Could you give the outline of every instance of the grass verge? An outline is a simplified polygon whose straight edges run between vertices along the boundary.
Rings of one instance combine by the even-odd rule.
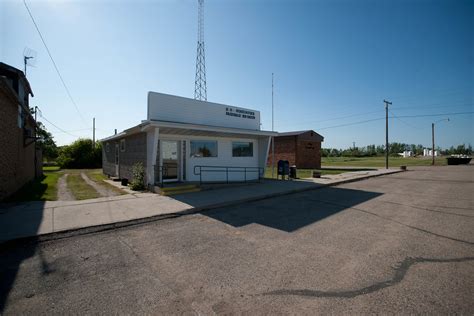
[[[58,166],[43,166],[43,172],[59,171],[61,168]]]
[[[69,173],[67,177],[67,184],[68,188],[77,200],[82,200],[96,198],[100,197],[99,193],[91,186],[84,181],[79,173]]]
[[[325,157],[322,158],[322,166],[329,166],[360,167],[376,167],[378,168],[385,167],[385,157],[381,156],[381,157]],[[432,161],[430,157],[409,157],[405,158],[401,157],[389,157],[389,167],[399,167],[403,165],[410,166],[430,166]],[[434,160],[436,165],[446,165],[447,161],[445,157],[438,157]]]
[[[7,202],[14,202],[37,201],[50,201],[57,200],[57,183],[59,178],[64,173],[60,172],[44,172],[43,176],[40,177],[24,185],[21,189],[11,196],[4,201]]]

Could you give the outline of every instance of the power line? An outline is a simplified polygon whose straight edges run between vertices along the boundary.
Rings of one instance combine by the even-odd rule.
[[[469,86],[464,87],[466,88],[447,89],[443,90],[445,92],[439,93],[430,93],[430,96],[443,96],[447,95],[460,94],[465,92],[469,92],[471,87]],[[420,97],[419,95],[415,95],[411,94],[413,95],[393,96],[392,95],[391,99],[411,99]]]
[[[427,117],[446,116],[451,115],[449,116],[459,115],[474,114],[474,111],[470,111],[468,112],[458,112],[446,113],[428,114],[410,115],[398,116],[397,118],[410,118]],[[318,128],[318,130],[322,130],[349,126],[362,124],[370,122],[382,120],[387,119],[384,117],[381,117],[377,118],[366,120],[355,122],[350,123],[331,126],[326,127]],[[396,118],[394,117],[392,116],[388,118]]]
[[[453,115],[459,115],[474,114],[474,111],[468,111],[464,112],[455,112],[447,113],[429,114],[410,115],[399,116],[399,118],[407,118],[426,117],[431,117]]]
[[[69,98],[73,104],[76,110],[84,123],[86,123],[86,122],[71,94],[70,91],[67,86],[51,53],[35,20],[26,2],[26,0],[23,0],[24,5],[27,10],[32,21],[37,31],[46,50],[60,79],[66,91]]]
[[[404,120],[403,120],[398,116],[391,110],[389,108],[389,111],[392,115],[392,117],[397,119],[401,122],[410,127],[416,129],[421,129],[421,128],[416,126],[409,123]]]
[[[458,104],[455,103],[465,102],[464,100],[460,100],[458,101],[452,102],[451,101],[449,105],[446,105],[447,102],[440,102],[415,106],[410,106],[394,107],[395,109],[400,110],[412,109],[429,108],[440,108],[453,107],[457,107],[472,106],[473,104],[472,102],[468,103]]]
[[[64,133],[69,132],[67,133],[74,132],[72,133],[76,132],[87,131],[89,131],[93,128],[86,128],[82,129],[73,130],[65,131],[59,131],[56,133]]]
[[[456,107],[473,106],[473,103],[467,103],[456,105],[452,105],[434,106],[432,105],[446,104],[446,102],[441,102],[443,103],[437,102],[439,103],[425,104],[417,106],[412,106],[392,107],[397,110],[404,111],[408,109],[413,109],[413,110],[425,108],[449,108]],[[319,123],[337,120],[361,116],[378,113],[380,113],[384,110],[374,110],[376,111],[371,111],[359,113],[351,114],[340,116],[320,120],[302,121],[298,124],[306,124]],[[279,125],[281,126],[290,126],[295,124],[287,122]],[[396,115],[393,116],[399,120],[400,116],[395,117]]]
[[[41,112],[40,111],[40,115],[42,119],[43,119],[50,124],[60,131],[71,136],[76,138],[80,138],[81,137],[73,134],[72,134],[69,132],[59,127],[55,124],[50,121],[45,117],[43,116]]]

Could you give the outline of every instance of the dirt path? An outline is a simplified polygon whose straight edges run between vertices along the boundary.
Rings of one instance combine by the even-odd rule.
[[[75,200],[74,196],[68,188],[67,185],[67,178],[68,174],[65,174],[59,178],[57,185],[58,189],[57,194],[57,198],[60,202],[61,201]]]
[[[102,186],[91,180],[85,173],[81,172],[81,176],[84,180],[84,181],[95,189],[101,196],[102,197],[116,196],[120,194],[104,186]]]

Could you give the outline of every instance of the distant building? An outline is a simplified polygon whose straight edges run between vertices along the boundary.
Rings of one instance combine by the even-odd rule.
[[[29,84],[22,71],[6,64],[0,62],[0,116],[1,120],[0,131],[0,200],[12,194],[20,188],[26,183],[34,179],[35,175],[40,175],[42,167],[40,150],[35,154],[35,142],[34,138],[35,122],[29,110],[29,95],[34,96]]]
[[[424,150],[423,148],[423,156],[433,156],[432,151],[432,149],[425,148]],[[439,152],[440,151],[436,150],[435,149],[434,156],[439,156]]]
[[[405,158],[407,157],[411,157],[413,156],[413,152],[411,151],[405,151],[401,153],[398,154],[401,156]]]
[[[288,160],[291,165],[296,165],[297,168],[310,169],[321,169],[321,144],[324,140],[324,137],[312,130],[305,130],[303,131],[297,131],[280,133],[274,138],[275,142],[275,167],[279,159],[280,160]],[[272,150],[270,146],[268,164],[270,165],[272,161]]]

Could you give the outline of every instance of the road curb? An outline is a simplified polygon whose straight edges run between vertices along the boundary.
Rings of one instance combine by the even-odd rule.
[[[329,187],[368,179],[392,174],[402,172],[402,170],[394,170],[391,172],[380,174],[368,175],[358,178],[342,180],[334,183],[324,184],[320,184],[313,186],[257,196],[243,199],[219,203],[198,207],[194,207],[177,212],[155,215],[147,217],[112,223],[95,225],[87,227],[73,228],[62,231],[33,236],[28,236],[0,242],[0,250],[11,248],[19,244],[41,242],[63,239],[76,236],[98,233],[116,229],[144,224],[160,220],[171,219],[203,212],[218,208],[236,206],[241,204],[263,200],[270,198],[277,197]]]

